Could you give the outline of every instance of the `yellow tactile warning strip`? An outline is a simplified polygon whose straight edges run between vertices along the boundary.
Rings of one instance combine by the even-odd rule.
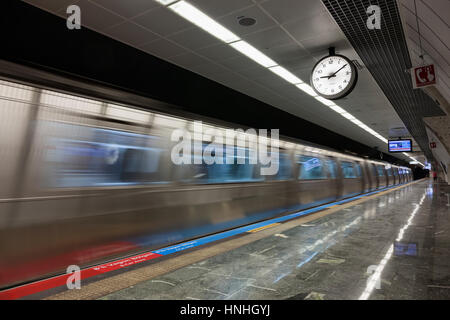
[[[252,233],[262,231],[262,230],[270,228],[280,224],[281,223],[274,223],[272,224],[271,224],[257,228],[247,231],[248,232]]]
[[[274,234],[279,234],[285,231],[306,223],[316,220],[349,207],[353,206],[416,183],[423,181],[422,179],[381,192],[363,197],[353,201],[332,207],[276,225],[271,228],[266,228],[258,232],[246,233],[241,237],[223,241],[215,245],[202,248],[173,257],[154,264],[94,282],[84,286],[82,285],[80,290],[68,290],[58,294],[45,298],[45,300],[88,300],[97,299],[108,294],[112,293],[151,279],[214,256],[232,250]]]

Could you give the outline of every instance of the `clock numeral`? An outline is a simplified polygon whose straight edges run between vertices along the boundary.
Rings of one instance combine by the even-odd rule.
[[[331,89],[331,92],[334,93],[336,91],[333,89]]]
[[[329,60],[329,64],[333,64],[333,60]]]
[[[321,74],[322,72],[322,70],[318,70],[318,74]]]
[[[342,89],[342,87],[343,86],[339,85],[339,89]]]
[[[320,79],[319,78],[315,78],[314,81],[319,81]]]

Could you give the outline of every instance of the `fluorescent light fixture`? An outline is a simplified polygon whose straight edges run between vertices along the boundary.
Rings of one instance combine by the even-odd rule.
[[[232,47],[243,54],[248,57],[262,66],[267,68],[272,67],[277,65],[277,63],[264,54],[262,52],[255,48],[245,41],[241,40],[242,41],[237,41],[229,44],[232,46]]]
[[[302,84],[298,84],[297,87],[304,92],[311,96],[316,97],[318,96],[316,92],[315,92],[311,86],[305,83],[300,83]]]
[[[389,141],[380,135],[375,131],[353,116],[342,108],[337,105],[335,105],[332,101],[325,99],[322,97],[315,97],[315,99],[326,105],[331,109],[340,114],[364,130],[371,134],[385,143],[389,143],[387,142]]]
[[[333,106],[335,106],[335,103],[330,100],[324,98],[319,96],[320,97],[315,97],[316,101],[317,100],[323,104],[330,107]],[[346,111],[342,109],[344,113]]]
[[[228,43],[240,40],[241,39],[229,30],[221,25],[198,9],[185,1],[180,1],[175,3],[167,6],[172,10],[187,20],[196,25],[205,31],[209,33],[215,37],[227,43]]]
[[[342,115],[340,116],[342,116],[350,120],[352,120],[357,119],[350,114],[351,113],[345,112],[340,114]]]
[[[346,111],[340,107],[334,104],[333,105],[329,105],[329,109],[330,108],[336,112],[339,113],[345,113]]]
[[[351,120],[352,122],[360,127],[366,126],[361,122],[361,121],[355,118],[356,119]]]
[[[293,84],[298,84],[303,83],[303,81],[290,72],[284,68],[280,66],[275,66],[268,69],[287,81]]]
[[[426,166],[413,157],[409,156],[407,153],[403,152],[403,154],[411,159],[411,160],[416,161],[418,161],[416,162],[424,167]]]
[[[158,2],[163,5],[168,5],[174,2],[179,1],[177,0],[155,0]]]

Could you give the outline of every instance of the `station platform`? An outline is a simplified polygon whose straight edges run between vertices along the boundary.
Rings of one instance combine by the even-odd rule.
[[[100,299],[104,300],[125,299],[229,299],[233,300],[248,299],[363,299],[450,299],[450,208],[447,195],[450,191],[448,186],[425,179],[330,206],[326,209],[282,223],[275,223],[251,230],[242,235],[223,239],[170,255],[146,265],[86,284],[79,290],[69,290],[42,298],[49,299]]]

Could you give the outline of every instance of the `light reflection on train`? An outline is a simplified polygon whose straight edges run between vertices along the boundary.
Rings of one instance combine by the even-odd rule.
[[[410,169],[342,154],[291,140],[280,142],[278,174],[272,176],[261,176],[259,164],[212,164],[174,165],[169,154],[175,142],[170,141],[170,134],[176,128],[184,127],[191,131],[193,120],[140,111],[134,116],[134,109],[7,82],[0,81],[0,176],[2,180],[0,187],[0,288],[63,272],[68,265],[88,266],[118,257],[183,241],[344,198],[411,181],[412,177]],[[248,146],[245,154],[247,159],[250,151]],[[139,120],[145,116],[149,123]]]

